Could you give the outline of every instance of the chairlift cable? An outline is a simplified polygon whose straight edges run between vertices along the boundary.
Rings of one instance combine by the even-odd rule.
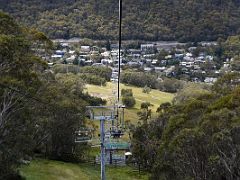
[[[122,41],[121,43],[122,39],[122,31],[121,33],[122,29],[122,0],[119,0],[119,46],[118,61],[118,104],[120,101],[120,83],[121,67],[121,49]]]

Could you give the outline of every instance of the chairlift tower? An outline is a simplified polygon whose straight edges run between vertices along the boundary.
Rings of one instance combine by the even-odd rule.
[[[101,158],[101,180],[105,180],[106,179],[105,168],[105,151],[106,147],[104,146],[110,145],[110,149],[113,148],[118,149],[115,147],[111,147],[115,145],[109,143],[109,141],[107,145],[106,143],[105,138],[106,137],[105,122],[109,122],[111,123],[111,127],[108,132],[112,137],[119,138],[123,135],[124,117],[124,110],[125,106],[120,104],[120,85],[121,63],[121,41],[122,37],[121,33],[122,19],[122,0],[119,0],[119,40],[118,61],[118,68],[117,89],[117,93],[114,94],[116,100],[114,101],[112,106],[87,106],[87,112],[90,119],[96,121],[100,121],[100,136]],[[80,130],[75,133],[77,138],[76,138],[75,142],[78,143],[87,142],[91,141],[91,136],[84,130]]]
[[[105,137],[106,133],[105,126],[105,122],[111,122],[116,121],[116,120],[119,116],[124,117],[124,106],[117,106],[117,107],[115,105],[113,106],[87,106],[87,114],[91,120],[98,121],[100,121],[100,138],[101,156],[101,179],[104,180],[105,180],[105,148],[106,144]],[[118,131],[114,133],[116,134],[112,134],[111,130],[109,134],[114,136],[117,135],[121,136],[122,134],[123,133]],[[117,108],[117,112],[116,109],[116,108]]]

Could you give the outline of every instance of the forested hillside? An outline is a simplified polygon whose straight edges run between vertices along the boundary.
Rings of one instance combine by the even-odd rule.
[[[77,161],[81,159],[85,156],[86,145],[76,145],[74,139],[74,132],[79,129],[79,124],[85,126],[84,116],[82,116],[86,105],[95,105],[104,104],[105,101],[99,98],[94,98],[83,92],[84,86],[83,80],[78,76],[70,73],[66,75],[64,74],[55,74],[51,71],[49,71],[45,62],[37,56],[33,50],[38,47],[47,48],[46,45],[51,43],[44,34],[19,26],[12,18],[5,14],[0,12],[0,179],[8,180],[9,179],[17,179],[18,176],[17,167],[33,157],[35,153],[41,154],[48,158],[69,161]]]
[[[220,37],[226,37],[230,35],[238,34],[240,30],[240,2],[236,0],[149,0],[129,0],[123,2],[123,12],[124,16],[123,23],[123,34],[125,39],[165,40],[193,41],[208,40],[215,40]],[[112,39],[117,37],[118,31],[118,1],[102,0],[60,0],[56,1],[50,0],[11,0],[13,1],[0,0],[0,9],[13,15],[19,22],[35,27],[39,30],[45,32],[50,38],[60,38],[85,37],[95,39]]]
[[[135,158],[140,167],[152,173],[152,179],[202,179],[220,180],[219,179],[231,180],[240,178],[240,135],[239,137],[240,129],[240,98],[239,73],[232,73],[224,76],[217,81],[209,92],[194,94],[192,91],[180,93],[180,99],[172,105],[168,103],[161,104],[158,110],[159,116],[155,120],[148,123],[147,121],[133,130],[132,149]]]

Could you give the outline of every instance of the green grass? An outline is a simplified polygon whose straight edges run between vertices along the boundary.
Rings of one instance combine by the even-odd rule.
[[[20,170],[22,176],[26,178],[26,180],[96,180],[100,179],[100,166],[96,165],[97,166],[86,164],[75,164],[49,160],[38,159],[31,162],[30,165],[26,165],[21,167]],[[140,174],[132,169],[131,167],[108,167],[107,165],[106,170],[106,178],[109,180],[144,180],[148,179],[148,175],[143,173]]]
[[[174,96],[174,94],[162,92],[158,90],[153,90],[148,94],[142,92],[142,88],[131,86],[127,86],[123,84],[121,84],[120,88],[123,89],[132,89],[133,93],[133,97],[134,96],[136,100],[136,104],[134,108],[128,109],[126,110],[125,121],[128,120],[133,123],[135,124],[138,122],[138,118],[137,113],[140,109],[140,106],[142,102],[149,102],[154,106],[151,106],[152,112],[156,112],[156,111],[160,104],[164,103],[165,102],[171,102]],[[86,90],[89,94],[106,99],[108,102],[110,105],[114,98],[113,91],[114,87],[116,90],[116,85],[118,84],[115,84],[108,82],[106,86],[99,86],[86,84]]]
[[[96,180],[100,179],[100,166],[96,164],[96,166],[88,164],[77,164],[67,163],[56,161],[38,159],[33,161],[27,166],[22,166],[20,169],[21,175],[27,179],[25,180]],[[161,103],[167,102],[171,101],[174,95],[169,93],[165,93],[157,90],[153,90],[148,94],[142,92],[142,88],[128,86],[121,84],[121,89],[133,89],[133,94],[136,100],[136,104],[134,108],[126,109],[125,117],[125,121],[128,120],[135,125],[138,121],[137,113],[140,109],[141,102],[150,102],[153,106],[150,107],[154,113]],[[106,166],[106,178],[109,180],[144,180],[148,179],[148,174],[140,174],[135,170],[130,167],[114,167]],[[107,86],[86,85],[86,89],[91,95],[107,99],[108,105],[110,105],[114,98],[113,95],[113,90],[115,84],[111,83],[107,83]],[[99,151],[99,148],[95,148],[90,151],[90,155],[94,157]],[[123,139],[128,140],[128,137],[124,137]],[[98,124],[100,122],[95,122]]]

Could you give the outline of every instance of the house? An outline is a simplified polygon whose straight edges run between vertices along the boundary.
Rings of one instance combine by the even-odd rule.
[[[112,64],[113,62],[113,60],[109,59],[102,59],[101,62],[102,64],[107,65],[108,64]]]
[[[101,63],[93,63],[92,66],[95,67],[104,67],[105,65]]]
[[[118,79],[118,72],[113,71],[111,77],[111,79]]]
[[[72,50],[71,49],[68,53],[72,55],[73,54],[76,52]]]
[[[194,65],[193,68],[194,66],[194,70],[200,70],[202,68],[198,65]]]
[[[84,54],[80,55],[79,54],[78,59],[84,59],[85,60],[90,58],[90,56],[88,55],[82,55]]]
[[[211,84],[216,82],[217,80],[217,78],[210,77],[206,77],[204,81],[206,83],[210,83]]]
[[[193,54],[191,53],[186,53],[186,57],[193,57]]]
[[[190,56],[186,56],[182,59],[185,61],[194,61],[194,58]]]
[[[156,50],[156,46],[153,44],[141,44],[141,51],[144,52],[154,52]]]
[[[111,58],[115,60],[117,60],[119,58],[118,55],[119,54],[118,50],[112,50],[111,53]]]
[[[157,59],[153,59],[152,61],[152,65],[156,66],[155,65],[159,62],[158,61]]]
[[[192,52],[196,49],[198,48],[196,47],[190,47],[187,49],[191,52]]]
[[[197,57],[196,60],[199,61],[203,61],[205,59],[204,56],[201,55]]]
[[[213,61],[213,56],[208,55],[207,57],[206,55],[206,60]]]
[[[185,49],[182,49],[176,48],[175,51],[177,54],[183,54],[185,51]]]
[[[144,67],[144,71],[147,72],[151,72],[153,69],[150,67]]]
[[[68,48],[69,47],[69,43],[60,43],[60,45],[64,48]]]
[[[111,49],[115,50],[119,49],[119,44],[112,44],[110,45]]]
[[[155,56],[155,54],[146,54],[142,56],[145,58],[150,58]]]
[[[160,63],[161,66],[166,66],[167,64],[167,60],[161,60]]]
[[[166,60],[171,59],[172,59],[172,55],[169,55],[165,56],[165,58]]]
[[[87,60],[86,62],[85,60],[85,65],[90,66],[94,63],[93,62],[92,60]]]
[[[164,71],[166,75],[167,76],[171,74],[175,69],[175,66],[170,66],[169,68]]]
[[[146,65],[151,65],[152,64],[152,60],[150,59],[146,59]]]
[[[48,66],[51,67],[55,64],[52,62],[48,62]]]
[[[133,62],[131,61],[127,63],[127,65],[133,68],[138,68],[142,65],[138,62]]]
[[[93,46],[91,49],[91,51],[95,51],[99,52],[99,50],[100,50],[98,46]]]
[[[66,61],[68,64],[73,64],[74,59],[75,61],[76,56],[72,55],[72,56],[67,58]]]
[[[139,49],[130,49],[128,50],[129,54],[133,55],[134,54],[141,54],[142,51]]]
[[[154,67],[155,72],[157,73],[161,73],[165,71],[166,69],[166,67]]]
[[[134,59],[140,59],[141,58],[141,54],[132,54],[128,55],[128,56]]]
[[[65,51],[60,50],[56,50],[55,54],[58,55],[62,55],[62,57],[65,53]]]
[[[190,62],[182,61],[184,62],[180,62],[180,66],[182,66],[188,68],[193,67],[194,66],[194,62]]]
[[[106,51],[102,53],[101,52],[101,56],[103,56],[105,58],[110,58],[111,53],[109,52],[111,51]]]
[[[185,54],[180,54],[182,53],[178,54],[176,52],[175,57],[177,59],[183,59],[184,55]]]
[[[217,44],[217,42],[200,42],[201,45],[205,47],[210,46],[216,46]]]
[[[73,8],[74,13],[79,13],[81,11],[79,9],[75,8],[74,10]]]
[[[226,62],[225,61],[223,67],[225,68],[229,68],[230,67],[230,63]]]
[[[50,57],[54,60],[59,60],[63,58],[63,55],[59,55],[55,54]]]
[[[221,71],[217,70],[213,73],[218,74],[220,74],[220,72]]]
[[[88,52],[88,54],[91,50],[90,46],[81,46],[81,52]]]
[[[78,58],[78,60],[79,64],[81,62],[85,62],[87,60],[83,58]]]

